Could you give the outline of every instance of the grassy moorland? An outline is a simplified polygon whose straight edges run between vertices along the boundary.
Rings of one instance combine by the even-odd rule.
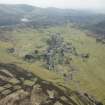
[[[85,31],[78,29],[72,27],[68,25],[64,25],[66,26],[52,27],[44,29],[43,28],[39,29],[29,29],[31,28],[23,29],[17,29],[11,32],[10,32],[12,36],[14,39],[14,41],[6,42],[0,41],[0,62],[9,63],[14,63],[26,69],[31,71],[42,78],[55,83],[59,84],[66,85],[64,82],[63,77],[58,74],[54,73],[56,72],[46,70],[42,65],[42,62],[37,62],[29,63],[23,60],[23,56],[26,54],[33,52],[36,49],[42,50],[43,49],[46,47],[46,40],[49,36],[52,33],[59,32],[64,37],[65,41],[70,42],[75,46],[79,54],[80,53],[89,53],[90,55],[90,57],[85,61],[83,61],[80,57],[72,56],[73,59],[71,63],[78,69],[77,75],[75,75],[75,80],[76,80],[80,81],[79,86],[79,88],[76,83],[72,81],[69,81],[67,85],[71,88],[76,88],[80,90],[81,91],[85,91],[93,95],[100,100],[105,103],[105,58],[105,45],[100,43],[97,43],[95,38],[87,36]],[[15,47],[17,50],[18,51],[14,54],[9,54],[6,49],[11,47]],[[62,68],[66,71],[66,67]]]

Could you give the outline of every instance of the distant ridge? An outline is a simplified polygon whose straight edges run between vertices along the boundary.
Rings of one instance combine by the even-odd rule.
[[[78,10],[66,9],[50,8],[52,7],[47,8],[43,8],[35,7],[30,5],[22,4],[15,5],[9,4],[0,4],[0,26],[10,25],[14,25],[19,24],[21,23],[20,19],[24,17],[30,19],[32,21],[31,25],[38,26],[38,27],[42,25],[42,26],[49,25],[56,25],[68,23],[70,22],[70,23],[83,24],[89,23],[91,20],[92,18],[94,21],[97,20],[98,20],[102,18],[102,16],[96,17],[98,14],[93,13],[88,11]],[[93,19],[95,18],[95,20]]]
[[[68,24],[70,23],[71,24],[77,27],[84,29],[86,29],[97,34],[102,35],[104,33],[104,29],[102,25],[105,25],[104,24],[105,18],[105,14],[95,13],[92,10],[91,12],[86,10],[82,10],[64,9],[55,8],[51,7],[47,8],[42,8],[29,5],[23,4],[14,4],[16,5],[8,4],[0,4],[0,27],[5,27],[5,26],[10,28],[10,26],[14,26],[12,27],[19,25],[17,26],[27,27],[31,27],[36,28],[53,26]],[[102,24],[101,26],[100,24],[101,22]],[[24,21],[25,20],[27,21]]]

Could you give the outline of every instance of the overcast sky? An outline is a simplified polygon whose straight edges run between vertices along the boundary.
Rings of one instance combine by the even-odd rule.
[[[11,4],[29,4],[41,7],[50,7],[65,8],[80,9],[88,9],[99,10],[104,11],[105,9],[105,0],[0,0],[0,3],[4,4],[2,3]]]

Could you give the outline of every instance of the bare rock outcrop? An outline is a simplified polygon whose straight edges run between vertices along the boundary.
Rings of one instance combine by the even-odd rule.
[[[86,93],[82,94],[76,91],[70,92],[69,92],[68,88],[65,87],[65,91],[62,90],[62,89],[50,82],[43,80],[37,76],[30,72],[28,72],[21,68],[15,65],[11,64],[6,64],[0,63],[0,105],[104,105],[100,102],[99,102],[92,98]]]

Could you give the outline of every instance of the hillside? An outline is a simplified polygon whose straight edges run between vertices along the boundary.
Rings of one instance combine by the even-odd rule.
[[[94,33],[99,37],[103,37],[104,39],[105,35],[105,29],[104,31],[105,27],[105,20],[103,20],[99,22],[92,25],[89,29],[90,30]]]
[[[25,71],[21,68],[15,65],[11,64],[5,64],[1,63],[0,66],[0,87],[0,105],[7,105],[5,104],[12,105],[36,105],[34,104],[43,105],[89,105],[93,105],[96,103],[97,105],[102,103],[95,102],[97,101],[91,97],[88,96],[88,93],[87,95],[79,93],[80,92],[73,91],[69,91],[71,90],[65,87],[62,89],[51,83],[47,81],[41,79],[30,72],[26,72],[26,69]]]
[[[105,76],[104,67],[104,61],[103,57],[105,56],[103,52],[104,49],[105,51],[105,47],[104,44],[98,43],[97,44],[96,39],[88,36],[86,36],[86,32],[82,32],[82,31],[71,27],[67,25],[68,26],[54,27],[43,29],[43,28],[39,30],[35,29],[34,30],[29,28],[25,29],[18,29],[11,32],[10,33],[15,40],[13,43],[11,40],[8,42],[0,41],[0,62],[16,64],[27,70],[27,69],[32,72],[36,75],[46,80],[56,83],[57,86],[61,85],[66,86],[67,83],[70,89],[77,90],[83,93],[86,92],[92,95],[97,99],[98,99],[103,102],[104,102],[105,93],[104,95],[105,88],[104,87],[105,81],[104,74]],[[77,48],[79,53],[88,53],[90,54],[90,58],[84,62],[81,58],[73,56],[72,59],[73,59],[71,63],[75,66],[74,67],[78,69],[77,73],[78,74],[74,75],[74,79],[73,81],[69,80],[65,81],[63,76],[60,74],[58,73],[63,72],[65,73],[67,68],[63,67],[62,68],[61,70],[64,69],[64,71],[61,71],[56,74],[55,71],[49,71],[43,68],[43,62],[37,62],[29,63],[25,61],[24,62],[23,56],[32,52],[33,52],[34,49],[41,47],[41,49],[46,45],[44,40],[49,36],[49,32],[51,33],[56,32],[60,32],[67,42],[69,41],[73,43],[73,45]],[[15,54],[9,54],[7,51],[8,48],[11,48],[14,47],[18,49]],[[46,75],[46,76],[44,75],[45,73]],[[43,42],[42,40],[43,38]]]
[[[59,25],[67,23],[71,23],[81,26],[87,25],[94,24],[98,22],[99,22],[104,19],[105,15],[104,14],[100,14],[88,11],[78,10],[72,10],[66,9],[68,10],[63,9],[53,8],[43,8],[35,7],[28,5],[0,5],[0,26],[2,26],[15,25],[24,23],[29,26],[39,27],[43,27],[44,25],[44,27],[48,26]]]
[[[2,4],[4,5],[0,5],[0,105],[101,105],[105,104],[105,62],[104,57],[105,59],[105,54],[104,29],[104,19],[105,15],[91,12],[87,11],[75,10],[52,8],[43,8],[35,7],[28,5],[6,5]],[[90,36],[99,36],[100,39]]]

